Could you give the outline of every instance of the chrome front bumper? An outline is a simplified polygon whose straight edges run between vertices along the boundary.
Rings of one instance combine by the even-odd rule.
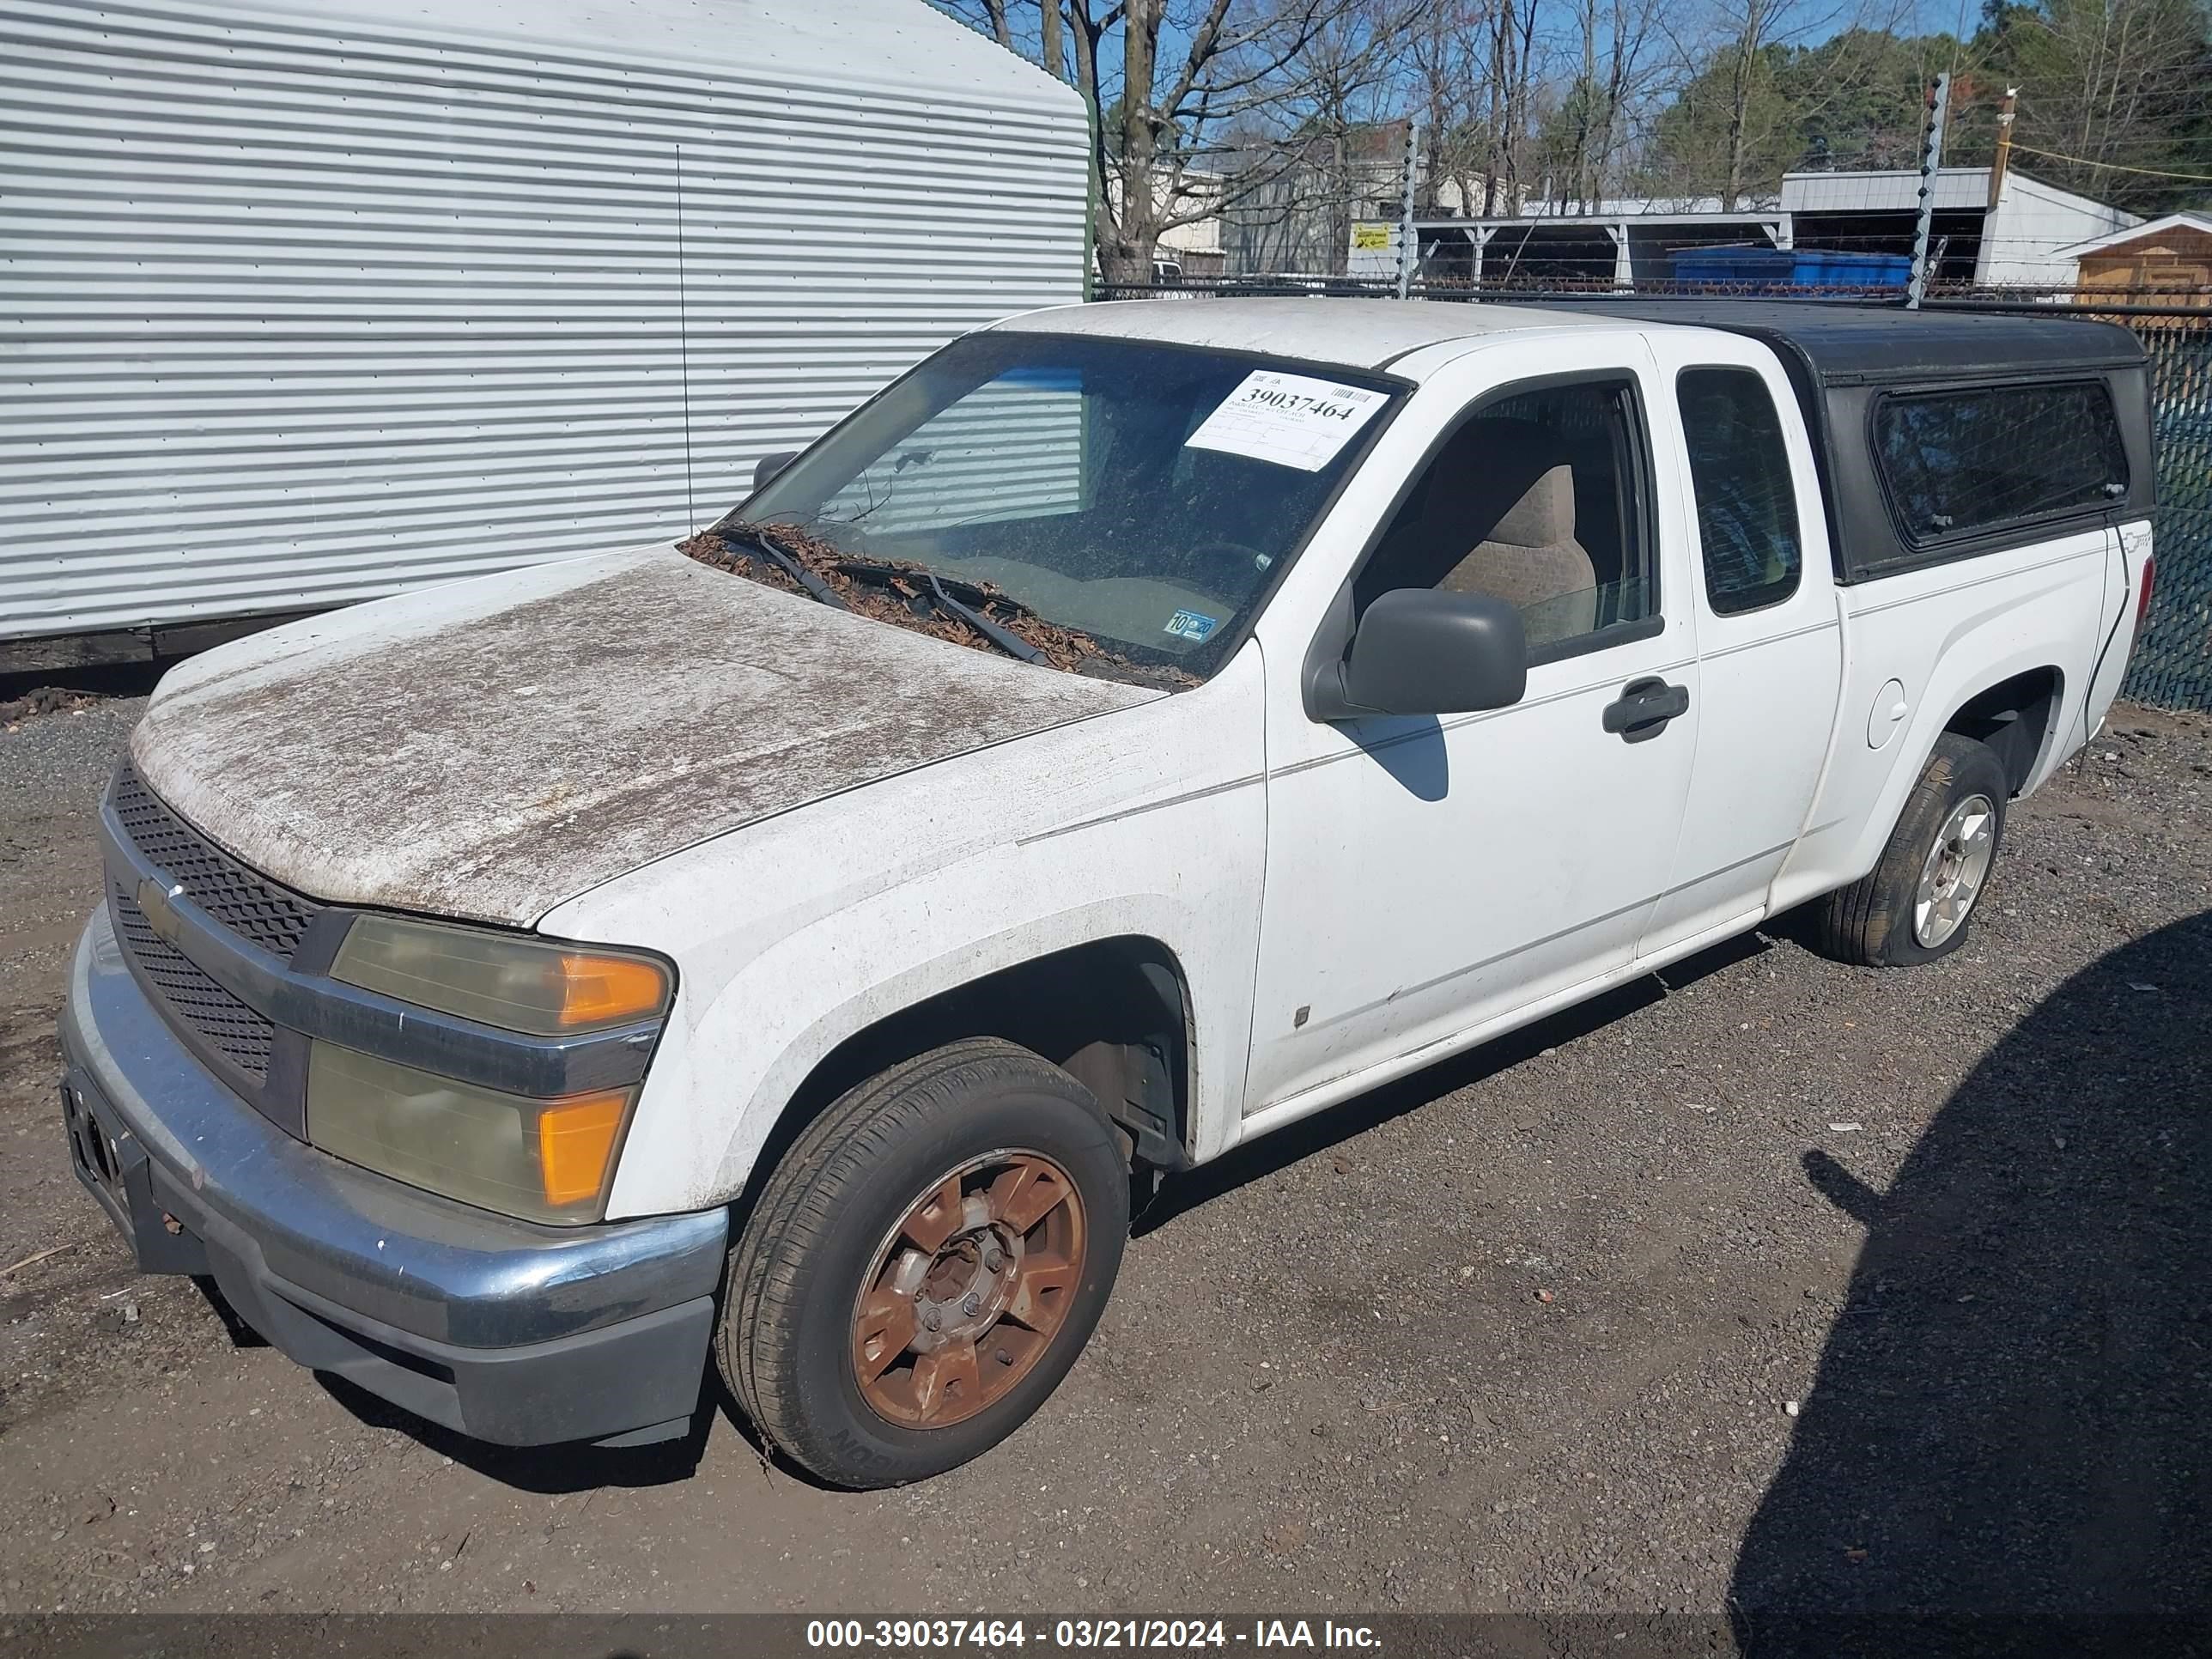
[[[698,1401],[726,1241],[723,1210],[564,1230],[508,1219],[402,1185],[338,1160],[289,1136],[216,1079],[185,1047],[128,971],[104,906],[80,938],[61,1025],[64,1110],[76,1170],[149,1272],[210,1273],[234,1310],[266,1340],[301,1364],[338,1375],[419,1415],[483,1439],[517,1445],[582,1440],[635,1443],[682,1431]]]

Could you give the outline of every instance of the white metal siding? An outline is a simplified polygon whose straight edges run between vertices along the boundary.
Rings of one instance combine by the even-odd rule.
[[[1788,213],[1909,212],[1917,209],[1921,177],[1917,169],[1878,170],[1787,173],[1784,178],[1779,200],[1780,210]],[[1939,169],[1935,183],[1934,208],[1942,210],[1978,209],[1985,205],[1988,173],[1987,167],[1946,167]]]
[[[996,380],[978,388],[928,419],[822,506],[822,517],[863,520],[871,531],[893,532],[1073,514],[1081,507],[1084,439],[1083,393],[1071,376],[1050,382]]]
[[[1976,273],[1977,281],[2067,289],[2075,281],[2075,260],[2059,250],[2135,222],[2135,215],[2041,184],[2015,170],[2005,179],[1998,207],[1985,220]]]
[[[803,443],[947,337],[1014,311],[1079,297],[1084,256],[1085,133],[1074,95],[912,0],[854,0],[838,26],[895,23],[945,49],[908,87],[880,69],[842,79],[835,32],[812,15],[796,35],[821,60],[747,72],[746,31],[773,30],[778,0],[658,1],[659,40],[702,29],[697,61],[623,55],[584,38],[507,39],[442,7],[439,33],[402,14],[265,13],[204,3],[115,6],[0,0],[0,637],[59,634],[334,604],[422,583],[678,534],[742,496],[755,458]]]

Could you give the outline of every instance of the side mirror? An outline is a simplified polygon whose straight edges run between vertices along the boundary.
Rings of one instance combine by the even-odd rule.
[[[1408,588],[1387,591],[1372,601],[1361,618],[1346,659],[1312,686],[1311,711],[1319,720],[1340,720],[1377,714],[1411,715],[1455,714],[1507,707],[1519,702],[1526,688],[1527,645],[1518,609],[1492,595]]]
[[[753,474],[752,489],[756,494],[799,457],[799,450],[771,453],[762,457],[757,461]]]

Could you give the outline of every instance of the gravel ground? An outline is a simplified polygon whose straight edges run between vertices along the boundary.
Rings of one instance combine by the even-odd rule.
[[[1302,1126],[1182,1182],[1134,1243],[1098,1337],[1054,1401],[1005,1448],[949,1477],[888,1494],[835,1494],[763,1463],[724,1412],[703,1412],[690,1442],[638,1453],[497,1453],[408,1419],[254,1343],[188,1280],[142,1280],[68,1170],[55,1108],[53,1024],[67,950],[97,888],[93,806],[135,703],[32,718],[0,740],[0,1614],[106,1609],[1066,1612],[1736,1610],[1741,1629],[1789,1609],[2210,1610],[2212,1151],[2199,1082],[2212,969],[2212,723],[2124,708],[2085,759],[2015,814],[1975,939],[1936,968],[1884,975],[1830,965],[1784,939],[1747,940]]]

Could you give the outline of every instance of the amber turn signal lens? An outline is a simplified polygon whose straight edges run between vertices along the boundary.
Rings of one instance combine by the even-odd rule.
[[[627,1091],[611,1091],[576,1098],[546,1107],[538,1116],[538,1131],[544,1194],[548,1205],[558,1206],[577,1204],[600,1195],[615,1142],[621,1127],[627,1100]]]
[[[666,975],[656,964],[637,958],[569,954],[561,959],[563,988],[560,1020],[564,1028],[599,1026],[656,1016],[661,1012],[668,994]]]
[[[354,917],[329,970],[330,977],[404,1001],[500,1028],[535,1036],[557,1036],[659,1018],[665,1012],[672,988],[672,975],[663,963],[641,953],[566,944],[521,934],[370,914]]]

